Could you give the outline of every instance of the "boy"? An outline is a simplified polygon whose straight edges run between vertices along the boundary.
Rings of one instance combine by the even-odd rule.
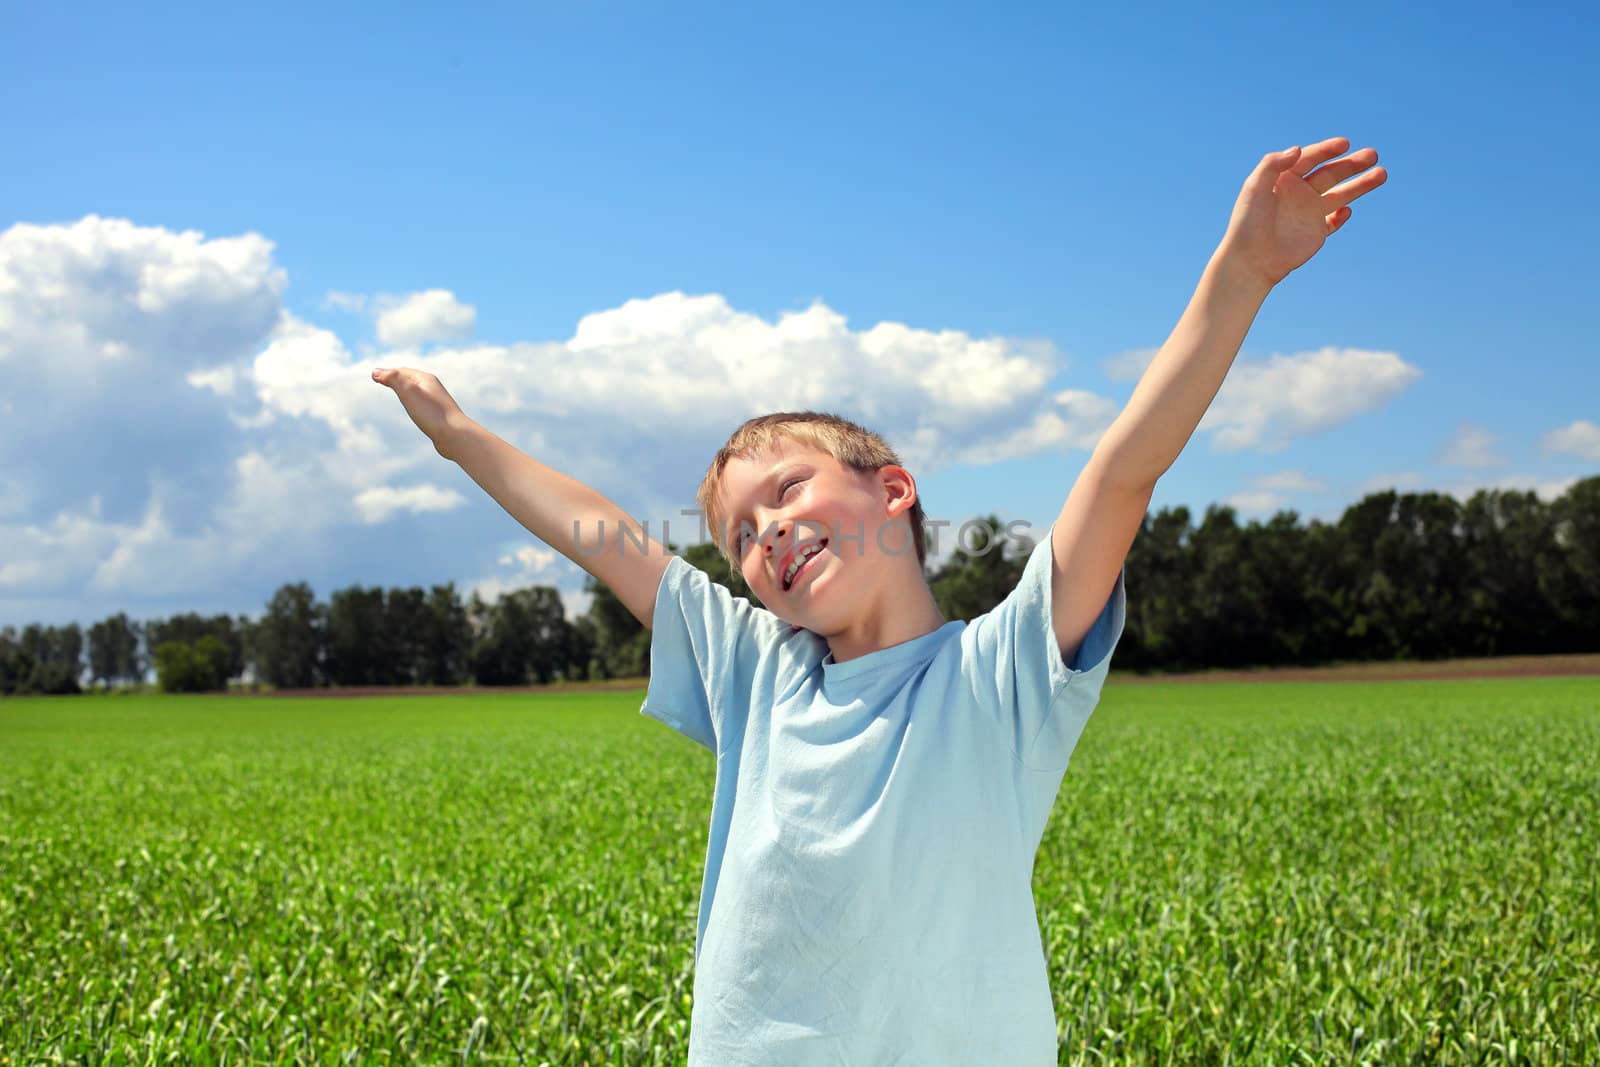
[[[717,753],[716,789],[697,935],[690,1064],[1055,1064],[1056,1029],[1030,885],[1034,855],[1073,746],[1098,697],[1123,620],[1122,564],[1158,479],[1176,458],[1211,401],[1266,294],[1349,218],[1349,203],[1386,180],[1371,148],[1335,159],[1349,144],[1341,138],[1265,156],[1248,178],[1190,304],[1083,470],[1047,537],[1036,546],[1017,587],[995,610],[969,624],[943,621],[924,579],[916,482],[878,437],[844,420],[806,413],[751,420],[716,456],[699,496],[713,533],[767,611],[753,608],[648,541],[620,537],[639,526],[601,494],[530,459],[467,419],[431,374],[377,369],[427,436],[529,530],[605,582],[652,632],[652,674],[643,710]],[[593,550],[604,522],[606,549]]]

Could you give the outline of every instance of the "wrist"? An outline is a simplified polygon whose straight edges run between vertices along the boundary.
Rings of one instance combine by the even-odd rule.
[[[1280,279],[1273,278],[1257,267],[1226,238],[1214,253],[1207,267],[1207,273],[1211,274],[1217,286],[1231,295],[1262,302]]]
[[[442,424],[432,438],[436,451],[444,458],[459,463],[463,454],[469,446],[474,433],[481,429],[473,420],[458,411],[446,417]]]

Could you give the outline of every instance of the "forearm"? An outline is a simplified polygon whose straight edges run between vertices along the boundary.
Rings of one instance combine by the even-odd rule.
[[[1231,261],[1225,243],[1213,254],[1185,311],[1141,378],[1127,404],[1102,439],[1092,460],[1106,477],[1130,486],[1151,487],[1179,456],[1217,392],[1272,285]]]
[[[482,426],[463,416],[439,439],[439,452],[457,464],[517,521],[544,542],[605,583],[645,625],[649,625],[656,589],[668,559],[663,547],[650,539],[639,523],[597,490],[528,456]]]

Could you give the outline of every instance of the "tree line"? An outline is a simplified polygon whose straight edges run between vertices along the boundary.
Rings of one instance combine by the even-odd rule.
[[[306,582],[280,586],[258,617],[188,613],[139,623],[120,612],[83,630],[78,624],[0,628],[0,695],[77,693],[81,688],[141,685],[153,670],[161,689],[180,692],[221,690],[247,677],[275,688],[423,686],[509,686],[644,675],[648,671],[649,633],[605,586],[590,578],[591,605],[585,614],[569,620],[559,591],[549,586],[522,587],[487,601],[475,592],[464,598],[453,583],[424,588],[347,587],[320,601]],[[691,546],[683,556],[744,596],[749,593],[712,545]]]
[[[1464,503],[1442,493],[1378,492],[1349,507],[1337,522],[1301,521],[1292,511],[1242,525],[1230,507],[1212,505],[1196,523],[1184,506],[1148,513],[1127,558],[1129,617],[1115,660],[1120,668],[1159,670],[1593,651],[1600,650],[1600,475],[1579,481],[1551,504],[1526,491],[1481,490]],[[284,584],[257,617],[187,614],[139,623],[120,613],[88,627],[31,625],[0,630],[0,694],[76,692],[83,686],[142,684],[150,670],[171,691],[218,690],[247,676],[280,689],[332,686],[506,686],[645,675],[648,669],[649,634],[604,585],[590,579],[588,612],[568,620],[558,591],[544,585],[515,590],[487,602],[475,593],[464,599],[453,584],[390,589],[351,586],[320,602],[306,583]],[[1016,583],[1031,547],[989,516],[976,536],[928,576],[945,618],[969,620],[991,609]],[[701,543],[684,551],[685,558],[741,597],[750,591],[713,546]]]

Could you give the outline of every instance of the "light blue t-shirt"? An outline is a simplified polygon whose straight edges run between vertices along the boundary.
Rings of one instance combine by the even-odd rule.
[[[1071,752],[1100,693],[1125,617],[1122,577],[1070,666],[1061,657],[1051,626],[1051,548],[1048,534],[1032,552],[1017,588],[989,614],[844,663],[833,662],[826,641],[732,595],[680,558],[669,562],[654,607],[650,681],[643,711],[717,753],[716,782],[698,924],[689,1059],[691,1067],[850,1065],[1055,1065],[1056,1028],[1031,886],[1034,857]]]

